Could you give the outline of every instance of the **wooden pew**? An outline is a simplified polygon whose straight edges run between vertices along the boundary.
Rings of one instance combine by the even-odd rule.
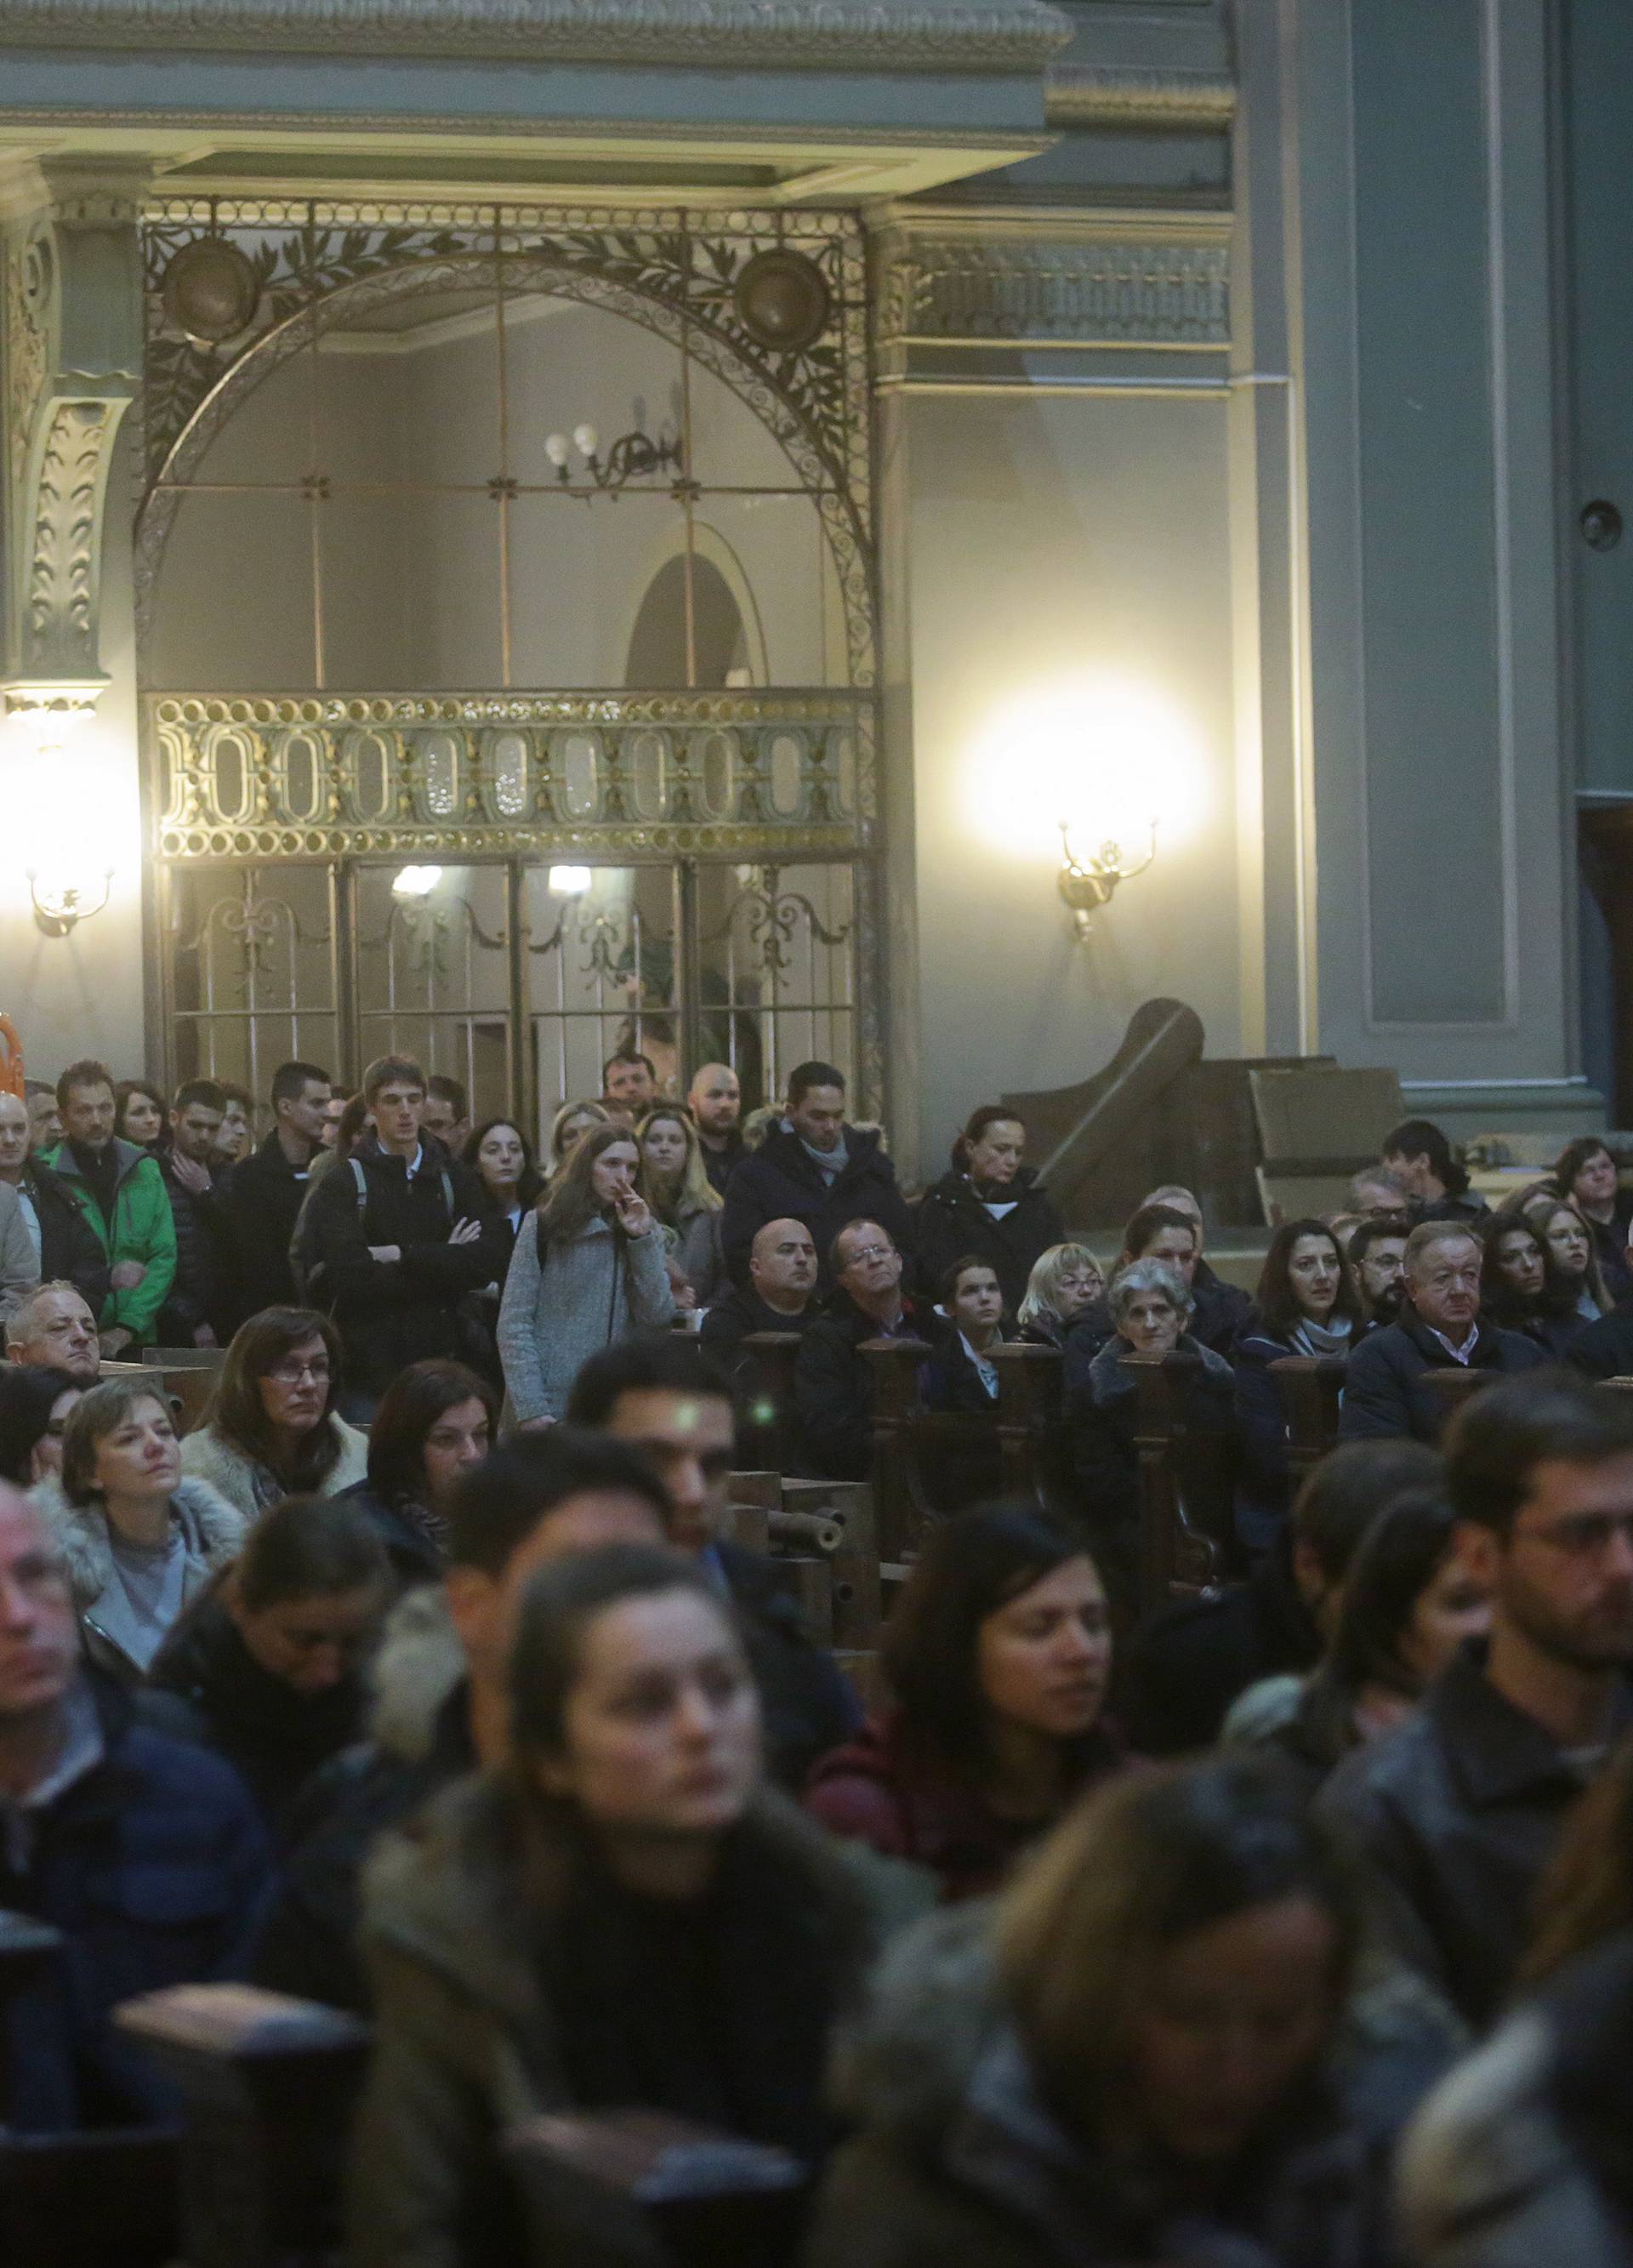
[[[1188,1388],[1203,1367],[1196,1355],[1177,1351],[1159,1356],[1124,1355],[1121,1366],[1134,1372],[1136,1395],[1136,1437],[1139,1455],[1140,1499],[1139,1602],[1143,1615],[1172,1596],[1213,1587],[1227,1575],[1233,1556],[1234,1437],[1198,1432],[1190,1425]]]
[[[1504,1373],[1497,1371],[1475,1368],[1459,1363],[1424,1372],[1423,1378],[1439,1404],[1441,1434],[1458,1410],[1484,1388],[1497,1382]]]
[[[874,1370],[875,1403],[872,1484],[881,1554],[886,1563],[899,1562],[916,1550],[924,1528],[953,1508],[936,1485],[935,1471],[966,1457],[991,1466],[993,1494],[1029,1498],[1046,1510],[1063,1494],[1060,1476],[1051,1470],[1051,1452],[1057,1438],[1061,1358],[1054,1348],[1009,1344],[993,1351],[999,1381],[999,1398],[990,1414],[939,1412],[924,1410],[919,1394],[919,1373],[934,1351],[921,1340],[886,1338],[863,1342],[860,1351]]]
[[[740,1357],[733,1380],[739,1438],[744,1450],[753,1455],[757,1464],[786,1472],[795,1462],[799,1437],[794,1395],[794,1368],[802,1335],[793,1332],[764,1332],[747,1335],[740,1344]]]
[[[1289,1356],[1273,1360],[1268,1367],[1275,1379],[1287,1423],[1287,1453],[1295,1491],[1308,1473],[1336,1446],[1341,1396],[1348,1368],[1344,1358]]]

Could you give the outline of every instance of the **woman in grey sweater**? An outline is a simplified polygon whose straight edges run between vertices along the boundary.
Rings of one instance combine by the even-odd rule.
[[[531,1223],[525,1220],[516,1239],[496,1334],[511,1408],[520,1424],[561,1418],[576,1373],[591,1354],[637,1330],[667,1326],[675,1311],[661,1235],[649,1207],[634,1189],[639,1159],[635,1138],[620,1124],[589,1129],[550,1185]]]

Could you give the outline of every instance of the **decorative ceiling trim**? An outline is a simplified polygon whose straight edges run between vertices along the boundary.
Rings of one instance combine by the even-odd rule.
[[[690,64],[718,70],[727,56],[734,66],[906,70],[1012,71],[1040,68],[1073,37],[1065,16],[1041,0],[0,0],[0,45],[217,52],[342,54]]]
[[[1237,106],[1236,84],[1226,75],[1173,70],[1141,70],[1056,62],[1049,65],[1046,79],[1046,121],[1050,128],[1120,128],[1127,129],[1224,132],[1232,125]]]

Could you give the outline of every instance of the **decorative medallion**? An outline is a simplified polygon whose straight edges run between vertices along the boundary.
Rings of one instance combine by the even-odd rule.
[[[262,290],[255,267],[241,248],[220,236],[204,236],[184,245],[166,267],[161,287],[162,306],[168,324],[194,342],[214,345],[240,335],[253,321]]]
[[[831,306],[828,282],[817,264],[805,255],[782,248],[756,254],[745,263],[734,281],[732,298],[738,317],[753,338],[765,349],[792,354],[811,346],[827,328]]]

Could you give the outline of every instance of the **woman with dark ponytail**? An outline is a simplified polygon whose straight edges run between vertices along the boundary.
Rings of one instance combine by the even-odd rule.
[[[950,1170],[928,1190],[916,1208],[916,1254],[921,1287],[936,1296],[949,1269],[962,1258],[974,1257],[988,1262],[997,1276],[1006,1313],[1015,1314],[1026,1292],[1031,1269],[1043,1253],[1064,1239],[1064,1227],[1056,1204],[1022,1160],[1026,1141],[1026,1125],[1005,1105],[993,1104],[976,1108],[953,1145]]]

